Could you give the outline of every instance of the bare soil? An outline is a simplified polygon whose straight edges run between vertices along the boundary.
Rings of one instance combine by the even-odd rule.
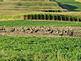
[[[46,27],[43,26],[39,27],[0,27],[0,35],[13,35],[11,34],[16,35],[25,35],[23,36],[28,35],[50,35],[53,36],[51,35],[55,36],[53,35],[58,36],[79,36],[80,38],[81,34],[81,27]]]

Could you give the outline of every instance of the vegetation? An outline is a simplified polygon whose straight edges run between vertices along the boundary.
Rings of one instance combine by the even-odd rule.
[[[51,9],[49,8],[57,9],[61,9],[59,5],[58,7],[58,4],[55,2],[45,1],[47,2],[39,1],[26,1],[28,2],[24,1],[14,2],[9,1],[11,2],[2,2],[4,3],[0,2],[0,7],[3,7],[0,9],[4,9],[2,10],[7,9],[20,9],[18,8],[22,9],[26,10],[25,9],[32,10],[35,9],[33,10],[37,9],[39,10],[40,9]]]
[[[4,27],[6,28],[7,27],[24,27],[41,26],[45,26],[49,27],[53,26],[58,27],[81,27],[81,22],[78,22],[81,21],[81,13],[79,12],[69,12],[72,11],[81,11],[81,3],[79,2],[74,1],[76,0],[56,0],[44,1],[46,2],[42,1],[43,0],[36,2],[38,1],[33,2],[35,1],[31,1],[27,0],[29,1],[22,0],[14,2],[13,1],[15,0],[12,0],[12,2],[5,0],[5,2],[0,2],[0,20],[1,18],[0,23],[0,27],[3,27],[0,30],[2,32],[1,30],[5,30]],[[3,33],[1,34],[0,35],[0,61],[81,61],[81,38],[79,37],[70,37],[66,36],[68,37],[52,36],[48,35],[47,37],[47,35],[43,36],[42,35],[38,36],[28,35],[30,36],[14,36],[16,35],[8,36],[4,35],[4,33]],[[64,17],[65,18],[68,20],[67,18],[69,17],[74,20],[75,19],[76,21],[78,17],[78,20],[80,20],[76,22],[72,21],[74,22],[66,21],[61,21]],[[30,18],[30,15],[33,17],[28,20],[27,19],[23,20],[25,15],[29,15]],[[32,20],[33,18],[35,19],[36,17],[40,17],[38,18],[41,19],[36,21],[37,20]],[[47,17],[46,20],[40,20],[42,19],[44,19],[44,16]],[[42,11],[40,10],[47,10],[48,12]],[[63,12],[62,10],[66,10],[68,12]],[[51,11],[55,11],[53,12],[49,12],[49,9]],[[58,17],[58,19],[54,20],[56,18],[55,17]],[[13,21],[8,21],[9,20],[15,20]],[[51,1],[56,1],[54,2],[49,2]],[[6,19],[7,21],[2,21]],[[45,21],[49,19],[50,21]],[[53,20],[53,21],[51,20],[50,20],[52,18]],[[2,0],[0,0],[0,1],[4,1]],[[52,17],[54,16],[55,16],[54,18]],[[42,16],[39,15],[44,15]],[[60,5],[59,3],[60,1]],[[49,29],[48,31],[50,31]],[[56,12],[57,11],[59,12]],[[60,22],[59,20],[60,19]],[[66,31],[65,32],[66,34]],[[5,36],[2,36],[3,35]]]
[[[81,3],[76,1],[77,0],[56,0],[59,2],[63,4],[67,7],[73,11],[81,11]]]
[[[44,14],[45,13],[41,13],[39,14],[34,14],[26,15],[24,16],[24,20],[28,19],[32,19],[33,21],[33,19],[38,20],[53,20],[66,21],[81,21],[81,16],[77,16],[77,13],[76,15],[68,14],[63,13],[65,14],[61,13],[61,14],[56,13],[58,14],[52,14],[48,13]]]
[[[40,36],[42,37],[30,36],[25,37],[11,36],[0,36],[0,60],[3,61],[7,60],[10,61],[14,61],[12,60],[19,61],[46,61],[44,60],[49,61],[80,61],[81,59],[81,38],[77,38],[63,37],[46,37]]]
[[[0,21],[0,26],[10,26],[8,27],[12,26],[10,27],[17,26],[79,26],[80,27],[81,26],[81,22],[72,22],[60,21],[62,22],[56,21],[39,21],[41,20],[37,21],[27,20],[18,20],[14,21]]]
[[[23,20],[31,19],[34,20],[32,19],[38,20],[42,20],[40,19],[45,20],[57,20],[61,21],[59,20],[64,21],[81,21],[81,12],[68,12],[70,13],[66,12],[54,12],[56,13],[50,12],[26,12],[24,13],[18,12],[14,15],[9,14],[11,15],[9,15],[4,13],[6,15],[0,15],[0,19],[2,19],[0,21],[7,20],[5,21],[12,20]],[[53,11],[57,11],[59,10],[55,10]],[[12,14],[15,13],[14,11]],[[48,9],[48,11],[49,11],[49,10]],[[60,9],[60,11],[61,11],[61,10]],[[2,11],[2,13],[3,13],[3,12]],[[26,19],[24,19],[24,18],[25,18]]]

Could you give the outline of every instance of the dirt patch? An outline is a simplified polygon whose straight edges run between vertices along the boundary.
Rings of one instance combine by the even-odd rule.
[[[7,35],[5,34],[10,35],[10,34],[17,35],[32,35],[30,34],[35,35],[49,35],[62,36],[81,36],[81,27],[46,27],[43,26],[39,27],[0,27],[0,35]]]

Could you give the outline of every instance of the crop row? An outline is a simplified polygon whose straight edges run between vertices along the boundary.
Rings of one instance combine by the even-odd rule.
[[[0,19],[3,20],[53,20],[66,21],[81,21],[81,17],[80,13],[75,13],[63,12],[57,13],[59,12],[55,13],[57,12],[53,13],[49,12],[30,12],[32,13],[28,12],[30,13],[24,13],[26,12],[22,13],[19,12],[19,14],[15,14],[15,13],[14,11],[14,15],[9,13],[9,16],[8,13],[5,15],[0,15]],[[4,13],[4,12],[3,11],[3,13]]]
[[[58,22],[60,21],[44,21],[40,20],[42,21],[38,21],[26,20],[17,20],[15,21],[0,21],[0,26],[5,26],[12,27],[17,26],[15,27],[20,26],[25,27],[25,26],[29,27],[34,26],[69,26],[73,27],[76,26],[80,27],[81,26],[81,22],[73,22],[69,21],[71,22],[62,21]]]
[[[33,20],[54,20],[67,21],[81,21],[81,18],[77,16],[66,15],[58,14],[32,14],[34,15],[31,14],[29,15],[24,15],[24,20],[30,19]]]

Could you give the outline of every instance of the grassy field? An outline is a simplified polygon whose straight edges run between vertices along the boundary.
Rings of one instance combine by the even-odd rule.
[[[77,0],[57,0],[57,1],[67,5],[69,8],[75,11],[78,10],[76,11],[81,11],[81,3],[76,1]]]
[[[1,36],[0,34],[0,61],[81,61],[81,38],[79,37],[70,37],[50,36],[51,35],[47,36],[48,35],[44,36],[35,36],[31,35],[27,36],[14,36],[16,35],[8,36]],[[80,17],[81,15],[81,13],[79,12],[77,13],[76,11],[75,13],[71,12],[67,13],[69,12],[64,13],[66,12],[59,13],[59,12],[54,13],[52,12],[53,13],[35,12],[31,12],[30,10],[39,9],[63,9],[55,2],[32,2],[34,3],[30,2],[15,2],[14,4],[12,1],[10,5],[8,1],[7,3],[3,2],[5,3],[0,3],[1,4],[0,7],[2,7],[0,11],[1,12],[0,15],[1,15],[0,18],[4,19],[7,18],[7,19],[12,18],[10,17],[12,16],[2,16],[3,13],[3,15],[12,14],[10,15],[14,14],[18,14],[18,16],[21,12],[22,15],[33,14],[31,15],[36,14],[42,14],[40,13],[47,14],[45,13],[50,14],[56,14],[71,15],[77,17],[75,16]],[[48,21],[44,20],[46,21],[41,20],[35,21],[37,20],[22,20],[6,21],[1,21],[0,19],[0,27],[4,26],[5,27],[27,27],[38,26],[42,26],[53,27],[51,26],[60,27],[64,27],[62,26],[67,27],[67,26],[70,27],[81,27],[81,22],[76,21],[78,22],[62,21],[55,20],[51,21],[53,20]],[[73,0],[56,0],[60,2],[61,2],[61,3],[66,5],[73,10],[81,11],[81,3],[77,2],[76,2]],[[19,9],[17,8],[23,9],[23,10],[4,10],[3,12],[3,9],[7,9],[5,8],[10,9],[16,8]],[[30,9],[29,10],[29,12],[24,10],[24,9]],[[18,18],[22,17],[20,16],[16,17]],[[14,18],[16,18],[15,16]],[[12,17],[13,18],[13,15]]]
[[[37,10],[42,9],[61,9],[61,7],[55,2],[45,1],[47,2],[39,1],[22,1],[24,2],[20,1],[18,2],[0,2],[0,6],[1,8],[0,9],[4,9],[2,10],[7,9],[7,10],[10,9],[22,9],[20,10],[21,12],[23,8],[25,10],[35,10],[39,9]]]
[[[0,26],[7,26],[11,27],[16,26],[23,26],[21,27],[25,26],[29,26],[27,27],[34,26],[76,26],[77,28],[77,26],[81,27],[81,22],[70,22],[66,21],[68,22],[64,21],[60,21],[62,22],[56,21],[39,21],[41,20],[37,21],[27,20],[18,20],[14,21],[0,21]]]
[[[63,37],[46,37],[40,36],[42,37],[30,36],[25,37],[11,36],[0,36],[0,61],[6,61],[4,60],[13,61],[80,61],[81,59],[81,38],[77,38]]]

